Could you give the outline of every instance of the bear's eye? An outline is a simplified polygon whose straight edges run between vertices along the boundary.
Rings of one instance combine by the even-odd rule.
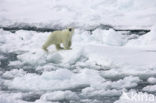
[[[72,31],[72,28],[69,28],[69,31]]]

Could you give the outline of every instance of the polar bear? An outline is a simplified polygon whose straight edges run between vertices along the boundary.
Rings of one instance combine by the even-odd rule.
[[[70,47],[72,43],[72,37],[74,32],[74,28],[67,28],[69,29],[60,30],[52,32],[48,37],[47,41],[43,44],[42,49],[47,52],[48,52],[48,49],[47,49],[50,45],[54,44],[55,45],[57,50],[63,49],[60,45],[62,43],[63,43],[64,49],[68,50],[68,49],[72,49]]]

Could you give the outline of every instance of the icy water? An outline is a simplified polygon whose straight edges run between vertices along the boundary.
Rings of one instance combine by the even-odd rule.
[[[12,69],[21,69],[21,68],[28,73],[38,73],[39,75],[38,71],[35,71],[34,67],[31,65],[24,66],[22,67],[17,65],[15,66],[10,66],[8,65],[10,61],[16,61],[17,59],[17,54],[15,53],[2,53],[1,51],[0,56],[3,56],[3,58],[1,58],[0,63],[1,61],[0,69],[1,67],[0,71],[1,69],[0,79],[3,81],[8,80],[12,78],[8,78],[2,77],[2,74]],[[25,93],[26,95],[22,97],[22,100],[25,101],[29,102],[33,102],[39,99],[42,94],[47,93],[44,91],[31,92],[29,91],[24,91],[16,89],[10,89],[5,85],[3,85],[3,82],[0,85],[0,90],[5,92],[8,93]],[[81,87],[74,88],[72,89],[71,87],[71,91],[74,92],[80,96],[80,99],[84,100],[86,99],[91,101],[95,101],[95,103],[96,103],[97,100],[97,103],[101,102],[99,103],[112,103],[120,97],[118,96],[101,96],[86,98],[81,96],[80,93],[83,88],[87,87],[88,86]],[[67,103],[74,103],[78,102],[79,103],[81,101],[81,103],[86,103],[87,101],[76,100],[77,101],[71,100],[62,100],[58,101],[53,101],[51,102]]]
[[[1,64],[0,67],[1,69],[0,73],[1,71],[0,77],[3,82],[4,81],[12,78],[8,78],[2,77],[2,74],[12,69],[21,69],[21,68],[25,71],[29,73],[38,73],[39,75],[38,71],[35,71],[34,67],[31,65],[24,66],[22,67],[17,65],[15,66],[10,66],[8,65],[10,61],[14,61],[17,60],[17,54],[15,53],[1,53],[0,55],[4,57],[0,60]],[[80,100],[61,100],[56,102],[63,103],[85,103],[88,101],[84,101],[82,100],[87,100],[85,99],[92,101],[94,103],[112,103],[120,98],[118,97],[120,96],[96,96],[87,98],[82,96],[81,95],[80,93],[83,88],[88,87],[87,86],[81,87],[71,89],[71,91],[77,94],[78,96],[79,94]],[[2,82],[0,86],[0,90],[5,92],[8,93],[23,93],[27,94],[23,96],[22,99],[23,101],[32,102],[36,101],[36,100],[40,99],[41,95],[47,92],[45,91],[38,91],[36,92],[24,91],[16,89],[10,89],[6,86],[2,84],[4,83]],[[142,81],[142,82],[138,84],[138,86],[134,88],[135,90],[140,91],[142,90],[142,88],[148,85],[149,85],[146,81]],[[111,78],[113,82],[114,80],[116,81],[122,78],[115,79],[117,78]],[[51,102],[55,102],[57,101],[53,101]],[[26,68],[28,69],[25,69]]]

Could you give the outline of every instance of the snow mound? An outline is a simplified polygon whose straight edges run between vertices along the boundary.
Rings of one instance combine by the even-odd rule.
[[[80,42],[80,44],[89,43],[90,44],[99,44],[111,46],[121,46],[126,44],[128,40],[129,36],[130,35],[123,35],[123,33],[122,32],[118,32],[112,29],[106,30],[102,29],[98,28],[100,29],[95,29],[95,30],[91,32],[92,31],[85,31],[80,29],[76,30],[75,29],[75,33],[73,37],[73,41],[77,42],[81,41],[83,41],[83,43]]]
[[[112,29],[107,30],[97,29],[94,31],[93,32],[91,38],[92,36],[93,40],[95,40],[104,44],[112,46],[120,46],[124,45],[127,41],[127,38],[124,37],[127,37],[121,34],[122,33],[117,32]]]
[[[134,47],[147,48],[151,48],[155,49],[156,45],[156,25],[152,27],[150,32],[142,36],[137,39],[130,40],[126,45],[126,46],[130,47]],[[149,51],[151,50],[146,50]],[[153,52],[155,51],[154,49]],[[151,51],[152,53],[152,50]]]

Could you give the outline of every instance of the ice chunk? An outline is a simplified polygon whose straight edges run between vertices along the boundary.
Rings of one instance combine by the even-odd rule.
[[[81,94],[84,96],[90,97],[103,96],[119,96],[121,94],[121,90],[113,89],[106,89],[103,85],[103,88],[99,89],[97,89],[93,87],[88,87],[84,89],[83,89]]]
[[[22,96],[22,93],[7,93],[0,91],[0,103],[25,103],[20,100]],[[7,97],[7,98],[6,99],[6,97]]]
[[[11,66],[18,66],[22,65],[22,62],[20,61],[10,61],[8,65]]]
[[[144,87],[143,90],[149,92],[156,92],[156,85],[151,85]]]
[[[39,51],[35,51],[27,52],[23,54],[17,56],[19,60],[21,60],[23,63],[28,64],[34,65],[46,63],[46,57],[47,57],[46,53],[45,53],[41,50],[37,50]]]
[[[51,54],[49,54],[47,55],[46,62],[49,63],[55,63],[56,64],[61,63],[63,58],[62,57],[60,54],[61,53],[55,52]]]
[[[149,77],[147,81],[152,84],[156,84],[156,78],[154,77],[150,77],[150,79]]]
[[[74,33],[73,38],[72,40],[77,42],[81,44],[83,42],[79,42],[82,41],[86,43],[93,42],[92,38],[91,37],[91,32],[79,29],[76,29]],[[75,43],[75,42],[74,41],[74,43]]]
[[[49,101],[53,101],[66,100],[78,100],[79,98],[79,97],[76,93],[69,91],[56,91],[54,92],[47,93],[43,95],[42,95],[41,99]]]
[[[6,57],[2,55],[0,55],[0,60],[5,59],[6,59]]]
[[[6,71],[5,74],[4,72],[2,76],[6,78],[11,78],[20,77],[26,74],[26,72],[21,69],[17,70],[19,69],[12,69],[14,70]]]
[[[111,82],[113,81],[107,81],[103,83],[98,84],[98,86],[93,86],[85,88],[82,90],[82,95],[89,97],[100,96],[117,96],[121,95],[122,89],[127,89],[132,88],[137,86],[138,82],[140,82],[140,79],[138,77],[134,77],[130,76],[128,77],[124,77],[126,78],[116,81]]]
[[[37,67],[36,70],[39,71],[48,71],[60,69],[54,64],[52,63],[46,63],[43,67],[43,65]]]
[[[138,84],[141,80],[137,77],[136,77],[128,76],[130,77],[126,77],[122,80],[118,80],[117,82],[114,82],[111,84],[112,88],[121,89],[125,88],[129,88],[136,87],[137,86],[137,82]]]

